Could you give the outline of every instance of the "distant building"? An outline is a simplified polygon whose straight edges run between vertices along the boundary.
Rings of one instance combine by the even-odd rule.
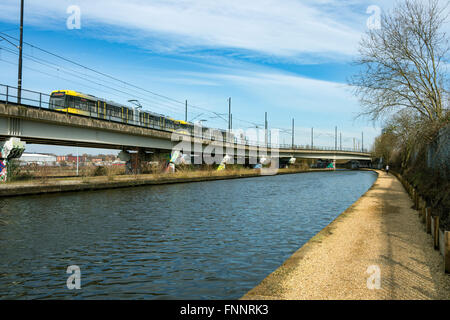
[[[123,166],[127,163],[124,161],[122,161],[118,159],[114,160],[112,163],[112,165],[119,166]]]
[[[32,153],[23,153],[21,157],[18,159],[21,165],[27,165],[31,164],[44,165],[52,166],[56,164],[57,158],[55,155],[42,154]]]
[[[73,163],[77,162],[77,156],[69,155],[65,155],[63,156],[58,156],[56,157],[56,161],[59,163],[64,162],[69,163]],[[86,162],[86,156],[78,156],[78,161],[79,163],[84,162]]]

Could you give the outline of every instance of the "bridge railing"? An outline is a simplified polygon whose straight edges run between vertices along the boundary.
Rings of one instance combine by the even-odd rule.
[[[319,146],[301,145],[266,143],[259,141],[244,139],[237,139],[235,136],[234,141],[226,141],[237,144],[249,146],[295,150],[307,150],[330,151],[360,152],[367,153],[367,149],[359,150],[347,148],[338,148],[336,151],[334,147]],[[60,111],[50,109],[50,95],[41,92],[25,89],[21,89],[21,98],[20,105],[34,108],[45,109],[59,113]],[[18,105],[18,87],[0,84],[0,102],[4,102],[6,105],[11,104]],[[125,124],[159,130],[163,131],[167,131],[167,128],[162,126],[161,123],[150,121],[137,122],[130,118]],[[110,114],[106,114],[101,118],[97,117],[97,114],[96,110],[89,110],[89,115],[76,115],[82,117],[89,117],[93,116],[97,119],[106,121],[124,123],[124,119],[121,117],[117,117]],[[192,136],[199,138],[203,137],[192,134]]]
[[[49,109],[49,103],[50,95],[32,90],[22,89],[21,92],[21,104],[35,107]],[[18,104],[18,89],[17,87],[0,84],[0,100],[8,104]]]

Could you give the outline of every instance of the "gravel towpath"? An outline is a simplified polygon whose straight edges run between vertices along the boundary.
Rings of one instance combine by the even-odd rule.
[[[400,182],[392,175],[380,171],[378,179],[371,189],[327,227],[314,237],[260,284],[245,295],[242,299],[450,299],[450,275],[443,272],[443,257],[433,249],[431,236],[426,233],[416,211],[412,209],[413,204]],[[379,290],[375,281],[377,269],[380,275]]]

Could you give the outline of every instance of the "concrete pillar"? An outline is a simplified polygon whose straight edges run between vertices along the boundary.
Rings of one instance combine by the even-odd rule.
[[[151,156],[147,154],[146,154],[144,150],[140,148],[136,151],[138,152],[131,153],[125,150],[121,151],[119,154],[119,159],[126,162],[125,174],[141,174],[142,172],[142,162],[147,160]]]
[[[229,155],[227,153],[223,158],[217,169],[217,171],[221,171],[225,169],[227,164],[231,163],[233,162],[233,158]]]
[[[119,152],[118,156],[121,161],[125,161],[126,162],[125,169],[125,174],[130,175],[128,174],[132,174],[132,166],[131,159],[132,159],[131,155],[128,151],[124,150],[120,151],[122,152]]]
[[[7,165],[8,161],[6,159],[0,158],[0,183],[6,182],[7,180]]]
[[[165,172],[169,173],[170,172],[174,173],[176,169],[176,165],[180,164],[183,158],[183,154],[179,150],[176,150],[172,151],[169,162],[165,170]]]
[[[132,174],[141,174],[142,172],[142,161],[146,160],[145,159],[146,154],[145,153],[142,149],[139,149],[138,152],[129,154],[131,155],[130,163],[131,169]]]
[[[6,182],[8,178],[8,162],[16,158],[20,158],[23,153],[25,149],[25,143],[18,138],[12,138],[0,143],[0,183]]]

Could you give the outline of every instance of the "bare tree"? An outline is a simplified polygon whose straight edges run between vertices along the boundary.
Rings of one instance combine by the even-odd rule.
[[[423,137],[423,133],[417,128],[422,126],[420,125],[421,121],[420,117],[406,109],[403,109],[397,113],[387,122],[386,129],[390,132],[395,135],[395,144],[396,148],[399,152],[401,163],[401,168],[406,168],[410,161],[413,151],[425,141],[420,141],[419,137]]]
[[[382,158],[385,163],[389,165],[392,161],[393,155],[395,150],[394,149],[396,145],[396,135],[388,128],[384,129],[382,134],[375,139],[373,149],[373,158]]]
[[[356,64],[360,66],[360,72],[348,81],[355,89],[355,93],[359,98],[363,109],[360,115],[370,117],[373,121],[405,108],[425,119],[432,122],[441,121],[448,115],[444,101],[448,92],[448,74],[446,70],[446,65],[450,48],[448,36],[442,29],[447,22],[447,17],[448,2],[444,6],[437,0],[405,0],[396,6],[393,10],[382,15],[381,29],[369,30],[361,41],[358,58]]]

